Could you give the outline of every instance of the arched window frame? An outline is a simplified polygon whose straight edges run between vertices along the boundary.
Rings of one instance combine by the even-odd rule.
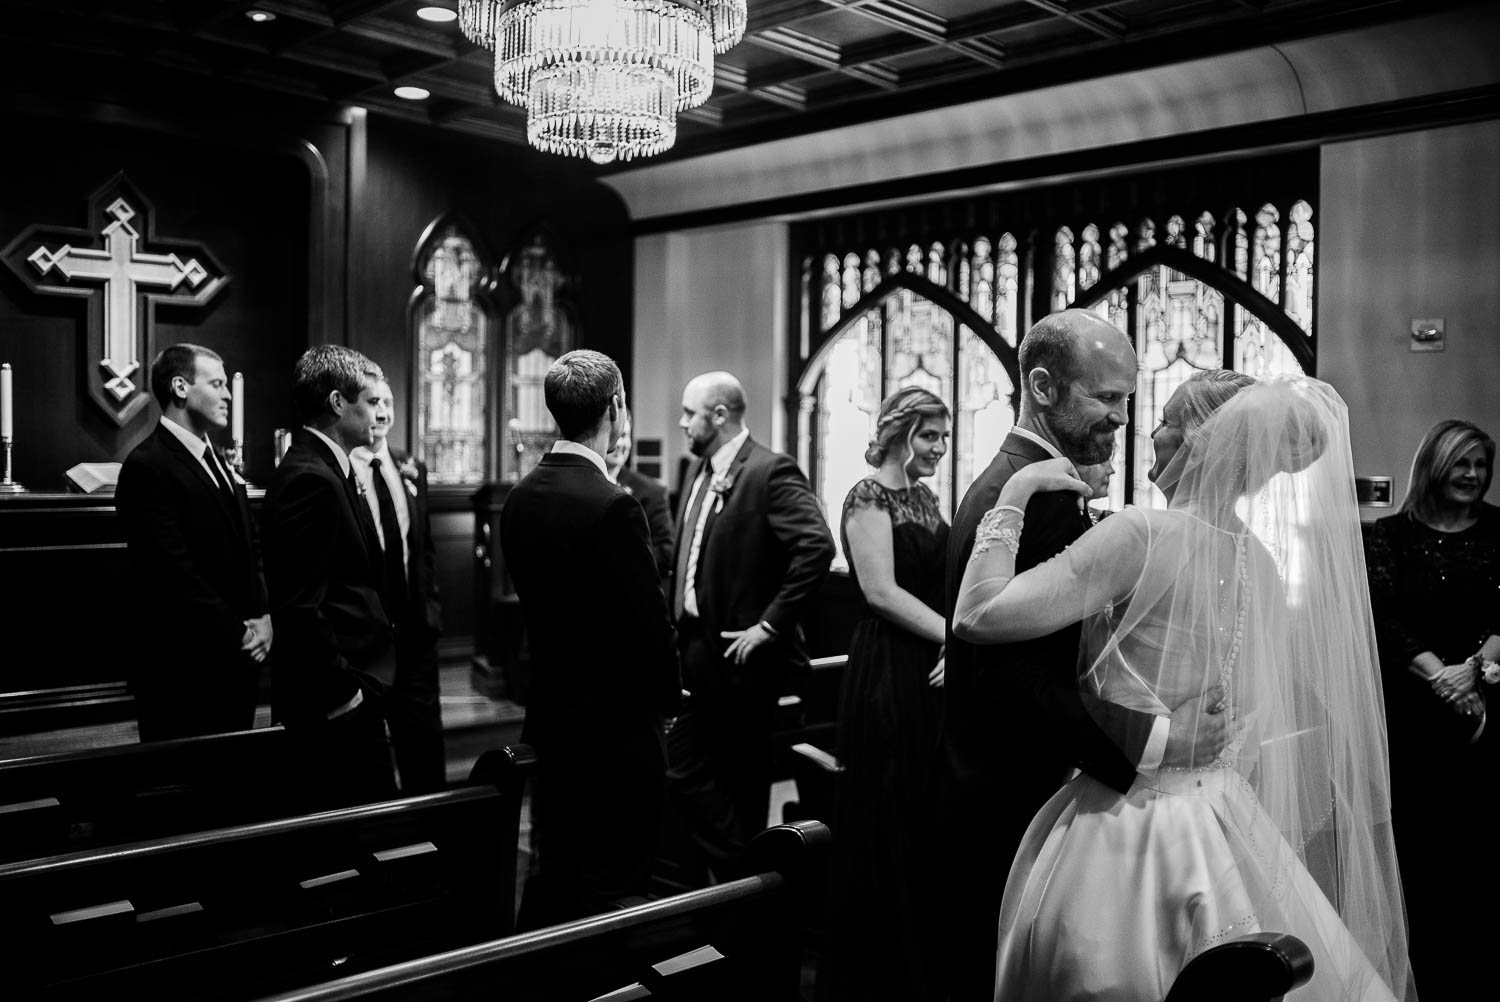
[[[1203,284],[1222,296],[1218,326],[1222,365],[1235,367],[1234,336],[1249,327],[1288,346],[1286,354],[1311,375],[1316,364],[1316,271],[1312,268],[1319,152],[1312,148],[1280,154],[1091,179],[942,202],[887,206],[844,217],[830,217],[799,224],[793,228],[792,247],[802,288],[788,361],[787,446],[818,486],[815,386],[834,344],[869,304],[851,301],[844,280],[846,262],[879,262],[886,274],[931,274],[935,248],[947,248],[939,287],[956,301],[974,303],[981,276],[967,258],[980,239],[995,247],[1001,234],[1015,234],[1018,275],[1013,312],[1003,317],[1012,331],[1026,331],[1035,319],[1055,309],[1053,272],[1061,263],[1056,240],[1067,227],[1074,289],[1070,302],[1100,308],[1102,302],[1136,344],[1136,282],[1153,266]],[[1275,255],[1273,296],[1287,301],[1285,308],[1256,288],[1257,218],[1267,206],[1275,211],[1280,229],[1267,244]],[[823,261],[836,256],[840,267],[825,276]],[[839,512],[827,513],[836,527]]]
[[[478,235],[477,229],[463,216],[449,212],[437,217],[425,228],[414,249],[410,270],[414,286],[408,301],[411,389],[406,407],[414,455],[428,464],[434,486],[473,486],[493,476],[496,468],[493,427],[493,373],[498,350],[493,260]],[[467,290],[471,309],[479,321],[477,354],[483,369],[482,384],[487,398],[479,405],[480,414],[470,416],[481,430],[482,469],[477,477],[443,481],[427,443],[426,372],[427,360],[423,356],[423,325],[439,293],[428,273],[433,256],[452,236],[464,241],[478,266]]]

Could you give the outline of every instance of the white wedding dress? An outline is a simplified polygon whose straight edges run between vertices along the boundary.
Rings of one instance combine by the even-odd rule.
[[[1257,387],[1243,391],[1204,425],[1196,463],[1187,455],[1173,507],[1163,512],[1128,508],[1096,526],[1064,553],[1016,578],[1007,552],[978,554],[958,610],[971,624],[1002,617],[1011,636],[1032,636],[1081,619],[1080,681],[1106,701],[1162,716],[1209,691],[1206,707],[1223,691],[1234,738],[1210,767],[1141,773],[1126,796],[1084,775],[1075,776],[1038,812],[1021,844],[1004,892],[997,955],[996,1002],[1162,1002],[1186,962],[1216,944],[1253,932],[1293,933],[1310,948],[1316,968],[1309,983],[1289,996],[1297,1002],[1386,1002],[1405,995],[1409,978],[1399,883],[1390,833],[1384,727],[1352,491],[1339,488],[1349,455],[1329,443],[1339,428],[1322,428],[1317,462],[1249,451],[1244,446],[1283,402]],[[1333,421],[1320,393],[1319,420]]]

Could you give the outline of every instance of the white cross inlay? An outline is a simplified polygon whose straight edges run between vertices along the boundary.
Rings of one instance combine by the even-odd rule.
[[[184,261],[175,254],[149,254],[137,251],[138,234],[128,223],[137,213],[123,198],[116,199],[105,211],[115,219],[102,232],[106,242],[103,250],[79,249],[66,244],[53,251],[41,245],[27,259],[45,277],[55,268],[67,280],[102,284],[106,299],[103,324],[106,355],[99,364],[111,378],[105,385],[120,402],[137,390],[130,378],[141,366],[137,357],[137,288],[162,288],[174,291],[184,280],[195,289],[209,277],[207,271],[195,258]]]

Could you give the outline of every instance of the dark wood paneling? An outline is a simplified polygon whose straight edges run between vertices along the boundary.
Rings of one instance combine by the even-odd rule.
[[[386,370],[397,402],[396,440],[411,447],[410,395],[413,351],[409,329],[409,304],[416,282],[412,262],[422,236],[431,222],[449,213],[471,224],[488,264],[496,268],[537,226],[545,224],[564,246],[556,249],[572,262],[579,282],[572,299],[578,307],[583,345],[606,352],[620,364],[629,382],[633,283],[633,248],[625,207],[613,190],[592,179],[581,165],[522,148],[504,147],[371,117],[366,136],[367,161],[360,187],[364,201],[351,212],[351,344],[368,354]]]
[[[7,158],[5,186],[0,187],[0,241],[8,241],[31,223],[87,226],[87,197],[117,172],[124,171],[154,205],[157,235],[194,240],[208,247],[230,273],[230,284],[204,309],[161,306],[138,380],[147,393],[149,360],[157,349],[182,340],[205,344],[224,356],[227,370],[245,372],[250,409],[246,427],[250,476],[264,478],[272,469],[272,429],[288,419],[289,390],[286,374],[308,337],[310,164],[296,155],[216,142],[194,131],[187,121],[176,134],[139,126],[5,112],[0,120],[15,149],[46,150],[48,155]],[[66,490],[65,470],[78,462],[121,461],[158,419],[154,403],[121,429],[86,398],[87,313],[83,301],[33,294],[7,269],[0,269],[0,358],[11,362],[17,373],[15,478],[33,490]]]

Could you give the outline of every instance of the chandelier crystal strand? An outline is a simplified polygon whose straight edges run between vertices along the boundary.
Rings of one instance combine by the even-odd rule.
[[[637,65],[666,70],[675,80],[678,111],[703,104],[711,92],[713,80],[713,37],[704,11],[694,3],[669,0],[520,0],[502,8],[497,24],[495,86],[502,99],[526,107],[531,93],[531,75],[540,69],[563,63],[590,65]]]
[[[495,27],[502,0],[459,0],[458,7],[459,23],[461,31],[470,41],[490,50],[495,50]]]
[[[704,13],[709,20],[715,53],[722,54],[726,52],[743,38],[747,22],[747,0],[703,0]]]
[[[528,139],[533,146],[546,152],[586,157],[601,164],[664,152],[676,142],[675,110],[676,96],[674,78],[664,70],[639,65],[565,63],[534,72],[528,118]]]

